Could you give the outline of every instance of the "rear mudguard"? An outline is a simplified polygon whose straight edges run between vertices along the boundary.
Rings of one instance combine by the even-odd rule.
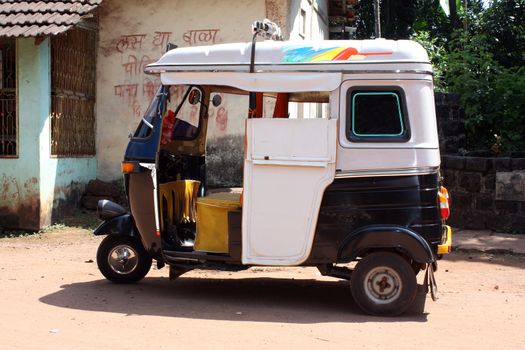
[[[97,227],[94,231],[94,235],[100,235],[117,234],[126,235],[139,238],[132,218],[130,214],[125,214],[118,216],[114,217],[105,221]]]
[[[338,253],[338,261],[345,262],[353,261],[356,257],[365,255],[369,251],[374,251],[383,249],[388,250],[396,250],[401,252],[412,258],[415,261],[422,264],[435,262],[435,257],[428,242],[417,233],[403,226],[389,225],[369,225],[361,228],[353,232],[344,239]]]

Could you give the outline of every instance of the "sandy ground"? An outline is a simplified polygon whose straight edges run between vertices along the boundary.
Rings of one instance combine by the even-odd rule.
[[[91,236],[88,230],[66,229],[34,236],[0,239],[0,349],[291,349],[309,348],[322,349],[348,348],[437,349],[525,349],[525,257],[454,253],[441,262],[436,276],[440,290],[440,301],[432,302],[428,296],[424,314],[410,314],[396,318],[382,318],[363,315],[351,298],[348,282],[321,276],[314,268],[258,268],[236,273],[201,271],[193,271],[173,282],[169,282],[167,269],[153,269],[141,283],[134,285],[115,285],[103,279],[93,261],[101,238]]]

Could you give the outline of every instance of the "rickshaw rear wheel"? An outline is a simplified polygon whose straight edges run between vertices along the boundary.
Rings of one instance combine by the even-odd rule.
[[[102,274],[109,280],[115,283],[134,283],[144,278],[151,268],[152,259],[145,250],[139,240],[133,237],[122,235],[109,235],[104,238],[99,247],[97,253],[97,265]]]
[[[352,295],[357,305],[365,312],[372,315],[385,316],[394,316],[402,314],[411,306],[415,299],[417,291],[417,284],[416,275],[411,265],[406,259],[399,255],[391,252],[377,252],[365,256],[356,266],[352,273],[350,282]]]

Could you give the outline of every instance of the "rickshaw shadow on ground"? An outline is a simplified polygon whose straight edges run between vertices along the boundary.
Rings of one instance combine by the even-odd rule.
[[[255,278],[229,279],[182,277],[173,282],[163,277],[145,278],[141,283],[130,285],[115,285],[105,280],[101,280],[63,285],[59,291],[42,297],[40,301],[47,304],[65,308],[118,313],[130,315],[147,315],[182,318],[258,322],[298,323],[302,324],[326,322],[348,322],[352,323],[371,322],[427,322],[427,314],[411,310],[403,316],[393,317],[376,317],[364,315],[351,297],[348,281],[322,281],[310,279]]]

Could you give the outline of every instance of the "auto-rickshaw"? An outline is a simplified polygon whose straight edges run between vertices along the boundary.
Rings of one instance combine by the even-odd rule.
[[[147,274],[154,259],[159,268],[168,265],[171,279],[193,269],[207,269],[237,271],[256,266],[315,266],[324,275],[350,280],[350,291],[356,303],[367,313],[377,315],[399,315],[414,303],[418,289],[416,274],[425,269],[424,283],[435,297],[437,259],[451,250],[451,228],[444,223],[449,214],[448,195],[439,173],[440,158],[433,93],[432,68],[425,50],[418,43],[403,40],[321,41],[255,41],[256,34],[252,42],[172,49],[144,69],[146,73],[160,75],[161,85],[127,146],[122,167],[130,211],[107,200],[99,202],[99,215],[104,221],[95,231],[95,235],[106,235],[97,252],[98,268],[108,280],[118,283],[138,282]],[[242,188],[211,188],[207,186],[206,147],[212,108],[219,108],[227,97],[245,124],[244,149],[234,149],[243,159]],[[253,31],[257,34],[269,28],[260,25]]]

